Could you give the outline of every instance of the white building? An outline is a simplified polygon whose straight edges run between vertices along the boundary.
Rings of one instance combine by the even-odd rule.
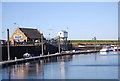
[[[60,36],[60,38],[64,38],[62,39],[67,38],[68,38],[68,32],[64,30],[62,30],[58,32],[58,36]]]
[[[67,44],[68,32],[64,30],[62,30],[58,32],[59,40],[62,40],[62,45],[61,46],[62,50],[68,50]]]

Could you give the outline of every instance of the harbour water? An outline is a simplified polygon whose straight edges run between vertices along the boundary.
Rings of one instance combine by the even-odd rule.
[[[98,53],[86,54],[69,55],[53,57],[48,58],[40,60],[33,61],[25,63],[14,65],[13,65],[6,67],[2,68],[0,75],[2,75],[2,79],[118,79],[118,56],[119,56],[118,52],[107,52],[109,53],[103,52],[105,53]]]

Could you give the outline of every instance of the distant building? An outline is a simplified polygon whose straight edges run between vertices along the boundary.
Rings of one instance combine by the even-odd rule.
[[[68,38],[68,32],[64,30],[62,30],[58,32],[58,36],[60,36],[60,38]]]
[[[11,41],[22,42],[32,42],[41,41],[41,35],[40,31],[36,30],[38,29],[26,28],[17,28],[13,34],[12,35],[10,39]],[[45,39],[45,37],[43,36],[44,41]]]
[[[61,39],[63,40],[62,43],[63,41],[63,45],[61,45],[62,50],[68,50],[68,44],[67,40],[68,36],[68,32],[64,30],[62,30],[58,32],[58,36],[61,38],[58,39],[62,40]]]

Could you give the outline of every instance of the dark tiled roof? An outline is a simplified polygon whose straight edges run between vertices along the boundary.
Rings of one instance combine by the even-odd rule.
[[[60,30],[63,32],[68,32],[65,30]]]
[[[37,29],[25,28],[18,28],[29,38],[34,39],[41,38],[41,34],[40,33]]]

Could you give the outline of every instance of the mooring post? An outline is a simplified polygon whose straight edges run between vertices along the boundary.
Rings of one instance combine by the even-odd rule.
[[[58,43],[59,47],[58,45],[59,52],[60,54],[60,36],[58,36],[59,44]]]
[[[43,33],[41,33],[41,41],[42,47],[41,45],[42,49],[42,57],[44,54],[44,50],[43,39]]]
[[[8,60],[10,60],[10,49],[9,46],[10,48],[9,37],[9,29],[7,29],[7,43],[8,55]]]

